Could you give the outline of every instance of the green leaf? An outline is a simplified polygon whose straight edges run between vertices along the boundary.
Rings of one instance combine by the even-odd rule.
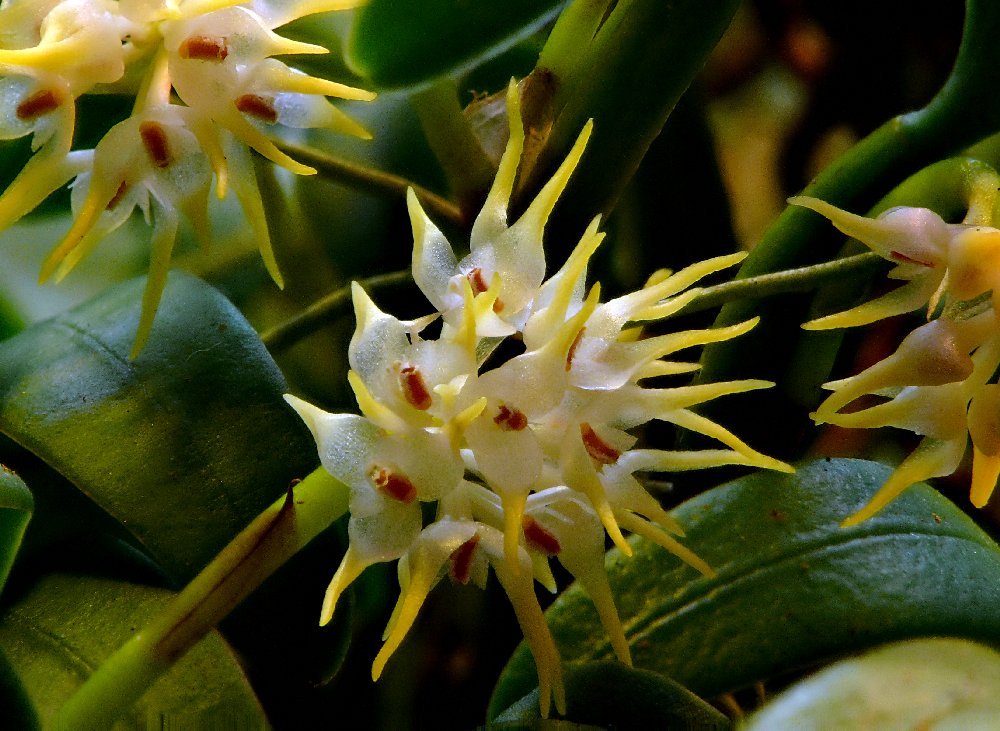
[[[994,728],[1000,715],[1000,653],[969,641],[936,638],[906,642],[875,650],[860,657],[842,661],[785,691],[752,717],[744,727],[745,731],[765,731],[769,729],[794,729],[817,731],[853,728],[964,729]]]
[[[16,474],[0,464],[0,590],[5,584],[34,508],[34,502],[31,493],[23,481]]]
[[[465,0],[372,0],[358,10],[347,48],[346,61],[353,70],[381,88],[403,87],[420,84],[445,73],[469,67],[500,54],[548,21],[562,4],[563,0],[508,0],[504,2],[469,2]]]
[[[681,685],[659,674],[628,667],[617,661],[599,661],[569,668],[566,673],[567,711],[565,718],[571,721],[618,729],[685,728],[710,729],[728,729],[730,724],[727,718]],[[539,701],[537,688],[508,709],[496,719],[496,724],[502,727],[539,718]]]
[[[0,645],[26,691],[44,728],[57,710],[96,667],[165,605],[172,596],[170,591],[91,577],[52,574],[39,582],[0,619]],[[114,728],[159,728],[176,725],[194,728],[212,728],[222,724],[247,729],[267,727],[265,717],[235,658],[220,636],[214,632],[199,643],[143,696],[126,719]]]
[[[189,579],[288,486],[290,480],[307,472],[316,459],[313,442],[295,414],[283,403],[284,380],[251,326],[219,292],[189,275],[171,274],[146,348],[135,361],[128,359],[138,320],[144,280],[128,282],[71,311],[32,327],[0,345],[0,430],[43,459],[108,513],[179,583]]]
[[[35,709],[20,679],[3,652],[0,652],[0,716],[3,720],[6,727],[26,731],[34,731],[41,728]]]
[[[761,472],[719,487],[683,504],[673,513],[688,533],[683,543],[713,565],[718,576],[703,578],[656,545],[634,538],[635,555],[630,559],[612,550],[606,562],[636,667],[667,675],[702,697],[712,697],[798,667],[891,640],[935,634],[1000,643],[1000,548],[954,505],[926,485],[914,486],[872,519],[846,530],[838,524],[868,500],[890,473],[886,466],[860,460],[822,460],[804,464],[795,475]],[[573,586],[549,608],[548,619],[564,659],[575,662],[609,659],[614,656],[594,609],[579,587]],[[529,652],[522,644],[502,674],[491,703],[490,718],[530,691],[538,683]]]

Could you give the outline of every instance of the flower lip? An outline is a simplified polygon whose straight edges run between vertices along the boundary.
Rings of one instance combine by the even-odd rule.
[[[229,46],[226,38],[200,35],[193,35],[182,41],[178,48],[178,54],[180,58],[206,61],[220,63],[229,56]]]
[[[405,504],[411,504],[417,497],[417,490],[413,483],[404,475],[385,467],[374,465],[371,469],[369,474],[372,482],[379,491],[391,498]]]
[[[29,95],[18,104],[15,110],[16,117],[23,121],[31,121],[52,111],[59,107],[62,101],[54,90],[45,88],[38,90]]]

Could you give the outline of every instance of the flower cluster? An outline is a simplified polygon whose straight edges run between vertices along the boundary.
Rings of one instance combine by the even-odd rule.
[[[148,335],[166,276],[182,213],[204,243],[209,237],[207,207],[212,180],[221,199],[231,185],[249,221],[270,275],[281,286],[250,154],[251,149],[298,174],[316,172],[288,157],[270,140],[265,130],[275,124],[299,128],[326,128],[363,137],[368,133],[329,103],[325,96],[370,101],[372,93],[306,75],[273,58],[282,54],[326,53],[324,48],[283,38],[273,30],[304,15],[352,7],[355,0],[4,0],[0,12],[0,140],[32,135],[33,157],[0,198],[0,229],[31,211],[51,193],[73,179],[73,225],[42,266],[41,279],[64,276],[101,238],[122,224],[137,207],[154,226],[149,280],[133,354],[139,353]],[[114,126],[93,150],[72,150],[76,99],[82,95],[141,78],[133,115]]]
[[[632,554],[623,530],[646,536],[708,576],[712,568],[677,541],[682,528],[646,490],[637,475],[735,464],[789,471],[790,467],[755,451],[727,430],[691,409],[710,399],[773,385],[755,380],[664,388],[645,387],[646,379],[695,371],[697,364],[663,360],[677,351],[738,336],[756,323],[644,337],[642,324],[674,314],[698,293],[689,287],[706,275],[739,262],[741,254],[713,259],[673,273],[657,272],[641,290],[601,304],[598,284],[586,290],[587,263],[603,238],[595,219],[563,266],[546,280],[542,236],[546,221],[584,151],[592,127],[586,126],[563,164],[515,224],[508,225],[507,210],[524,142],[517,90],[512,83],[507,99],[510,135],[494,184],[472,229],[470,253],[460,259],[411,193],[408,201],[414,237],[413,278],[438,312],[425,318],[405,322],[381,311],[358,285],[353,286],[357,328],[349,347],[350,378],[362,415],[329,414],[291,395],[286,397],[315,435],[323,467],[350,487],[349,548],[328,589],[320,621],[328,622],[343,591],[368,565],[397,559],[401,592],[372,671],[376,680],[407,632],[428,592],[447,573],[454,581],[484,583],[490,566],[508,594],[537,664],[543,712],[554,696],[557,708],[565,710],[558,654],[534,592],[534,580],[555,591],[549,560],[554,557],[586,588],[597,608],[619,659],[629,663],[629,650],[604,569],[605,532],[625,554]],[[693,452],[638,448],[630,430],[656,418],[718,439],[723,448]],[[482,366],[507,335],[523,341],[523,352],[496,366]],[[430,323],[440,318],[440,336],[431,339],[421,336]],[[434,520],[425,525],[425,503],[436,503]]]
[[[965,455],[970,436],[974,450],[970,501],[979,508],[988,502],[1000,474],[1000,386],[995,382],[1000,360],[1000,323],[997,319],[1000,292],[1000,230],[982,225],[947,223],[929,209],[904,207],[892,209],[873,219],[853,215],[817,199],[799,197],[790,202],[813,209],[831,220],[838,229],[862,242],[895,265],[888,275],[905,283],[881,297],[844,312],[805,323],[807,329],[851,327],[927,307],[929,320],[906,336],[894,354],[854,376],[823,385],[834,392],[812,414],[816,422],[855,428],[896,427],[924,436],[917,448],[903,461],[869,503],[843,523],[851,526],[872,516],[913,483],[954,473]],[[841,411],[866,394],[881,397],[881,403],[845,413]]]

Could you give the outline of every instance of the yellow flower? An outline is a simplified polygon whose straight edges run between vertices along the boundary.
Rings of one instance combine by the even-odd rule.
[[[401,594],[372,670],[376,679],[408,630],[429,591],[442,576],[483,584],[490,567],[507,593],[537,663],[543,714],[553,698],[561,713],[566,708],[559,659],[533,589],[534,580],[555,591],[549,560],[556,559],[581,582],[593,599],[619,659],[630,663],[630,653],[603,566],[605,533],[630,555],[623,529],[644,535],[708,576],[713,569],[677,540],[683,529],[644,488],[636,473],[667,472],[732,464],[790,471],[790,467],[755,451],[723,427],[695,413],[691,408],[710,399],[773,385],[762,381],[742,381],[675,388],[647,388],[642,381],[658,376],[691,372],[698,365],[664,360],[678,351],[738,336],[756,325],[756,320],[725,328],[675,333],[642,339],[642,323],[667,318],[697,294],[689,287],[706,275],[734,265],[743,255],[720,257],[674,273],[658,272],[643,290],[601,303],[599,284],[585,291],[587,264],[602,239],[596,218],[564,265],[546,281],[542,240],[545,221],[585,148],[589,123],[561,167],[518,221],[508,227],[506,210],[524,142],[516,88],[507,93],[511,133],[495,183],[472,230],[472,253],[460,261],[411,194],[409,201],[414,236],[413,277],[438,312],[407,324],[379,310],[357,285],[353,293],[358,326],[349,348],[350,380],[363,416],[329,414],[291,395],[285,397],[314,433],[324,468],[351,488],[350,546],[328,590],[320,621],[328,621],[342,592],[369,564],[398,559]],[[697,452],[638,448],[630,431],[656,418],[719,440],[722,448]],[[481,358],[501,336],[518,333],[523,338],[524,352],[480,373]],[[422,328],[439,315],[445,320],[437,340],[423,339]],[[435,503],[435,518],[424,526],[419,503]]]
[[[953,474],[965,454],[970,436],[973,444],[973,473],[970,500],[977,507],[985,506],[1000,476],[1000,386],[992,382],[1000,364],[1000,324],[997,320],[997,305],[1000,287],[1000,230],[985,226],[948,224],[928,209],[896,207],[874,220],[850,214],[815,199],[795,198],[790,201],[826,215],[838,227],[898,266],[888,275],[908,282],[879,298],[842,313],[820,318],[803,325],[810,330],[860,325],[927,306],[929,318],[941,302],[945,306],[941,316],[909,332],[894,354],[852,377],[824,384],[832,393],[812,415],[817,423],[830,423],[849,428],[873,428],[889,426],[911,431],[924,437],[919,445],[897,468],[868,504],[843,521],[845,526],[854,525],[874,515],[909,486],[922,480]],[[882,398],[876,405],[844,413],[844,409],[864,395]]]
[[[122,224],[137,206],[154,226],[150,273],[132,357],[140,352],[152,327],[182,212],[190,220],[203,244],[208,242],[207,196],[213,180],[220,199],[231,185],[250,224],[270,275],[282,287],[250,154],[251,149],[300,175],[316,172],[281,153],[266,133],[272,127],[323,128],[367,138],[371,135],[328,102],[325,96],[371,101],[372,93],[303,74],[272,57],[292,53],[327,53],[325,48],[284,39],[272,29],[305,15],[354,6],[353,0],[180,0],[59,0],[27,0],[0,7],[0,140],[33,134],[34,156],[0,198],[0,229],[10,225],[39,205],[50,194],[73,178],[73,226],[43,265],[41,279],[64,276],[102,237]],[[149,64],[132,116],[110,130],[94,150],[71,150],[76,99],[97,85],[121,81],[129,65]]]

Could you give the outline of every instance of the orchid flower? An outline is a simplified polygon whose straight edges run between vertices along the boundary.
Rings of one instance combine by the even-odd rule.
[[[273,251],[250,149],[299,174],[316,172],[280,151],[266,132],[276,125],[294,128],[323,128],[367,138],[371,135],[328,102],[326,97],[371,101],[373,93],[306,75],[272,57],[292,53],[327,53],[323,47],[288,40],[273,29],[305,15],[355,6],[353,0],[179,0],[7,0],[0,9],[0,140],[32,135],[35,154],[0,199],[0,229],[15,222],[72,179],[74,223],[42,267],[42,282],[54,273],[60,279],[106,235],[123,223],[137,206],[154,226],[149,280],[132,355],[136,357],[149,336],[183,212],[203,245],[209,241],[207,199],[213,179],[219,199],[232,187],[251,226],[267,269],[278,286],[284,286]],[[94,150],[72,150],[76,99],[98,85],[119,82],[131,66],[143,70],[148,63],[132,116],[111,129]]]
[[[508,86],[507,105],[510,134],[496,177],[482,209],[475,221],[470,235],[470,253],[459,261],[452,247],[438,227],[429,219],[412,191],[408,195],[408,204],[414,239],[413,260],[413,280],[449,324],[464,305],[462,291],[467,281],[473,290],[477,336],[482,337],[502,337],[522,330],[545,274],[543,231],[552,211],[582,156],[592,129],[590,122],[585,126],[565,160],[514,225],[508,225],[508,209],[524,144],[524,131],[520,111],[520,100],[516,84]]]
[[[437,312],[407,323],[381,311],[358,285],[353,287],[357,327],[349,348],[350,380],[362,415],[329,414],[292,395],[285,396],[313,432],[324,468],[350,488],[350,545],[328,590],[320,621],[327,622],[345,588],[373,563],[398,559],[401,594],[372,669],[376,679],[412,624],[426,596],[441,577],[483,583],[490,566],[510,598],[539,670],[542,712],[547,713],[550,699],[565,710],[559,657],[532,589],[533,581],[555,590],[549,559],[554,558],[581,582],[592,598],[620,660],[630,662],[630,652],[604,570],[604,536],[608,534],[627,556],[632,550],[622,531],[637,533],[664,547],[706,576],[713,569],[678,540],[684,530],[643,487],[636,475],[735,464],[790,471],[787,465],[757,452],[723,427],[694,412],[691,407],[715,398],[771,386],[769,382],[751,380],[671,388],[646,388],[642,382],[657,375],[689,373],[698,366],[663,360],[679,351],[740,336],[757,322],[643,338],[642,323],[664,319],[682,308],[698,291],[690,287],[703,277],[737,263],[743,255],[716,258],[673,273],[658,272],[643,290],[601,303],[599,283],[586,289],[587,264],[603,238],[595,218],[564,265],[546,281],[542,234],[546,219],[584,150],[591,129],[589,123],[562,165],[519,220],[508,227],[507,209],[522,151],[523,133],[516,85],[507,96],[511,133],[493,186],[471,232],[471,254],[460,260],[411,194],[408,199],[414,235],[413,275]],[[717,439],[725,449],[674,451],[639,448],[633,430],[652,420],[663,420]],[[521,335],[525,351],[481,372],[482,346],[506,335]],[[444,319],[438,339],[425,339],[421,332],[436,316]],[[421,521],[420,503],[436,503],[434,520]]]
[[[898,263],[888,276],[908,280],[904,285],[872,301],[844,312],[805,323],[807,330],[860,325],[927,306],[929,319],[943,300],[947,305],[938,317],[909,332],[892,355],[856,375],[824,384],[832,392],[812,415],[815,421],[850,428],[896,427],[922,435],[921,443],[895,470],[871,501],[843,522],[852,526],[874,515],[909,486],[923,480],[952,474],[959,466],[971,437],[973,448],[973,471],[970,501],[977,507],[985,506],[1000,476],[1000,442],[995,415],[1000,404],[1000,386],[991,382],[1000,364],[1000,330],[996,315],[1000,285],[1000,230],[985,225],[949,224],[927,209],[902,207],[890,210],[875,220],[847,213],[816,199],[794,198],[791,202],[811,208],[829,218],[842,231],[862,241],[882,257]],[[871,395],[882,398],[880,403],[844,413],[858,398]]]
[[[905,284],[873,300],[846,311],[813,320],[803,325],[805,329],[816,330],[859,326],[928,306],[929,317],[945,294],[956,300],[966,300],[992,289],[1000,295],[1000,276],[996,265],[1000,264],[1000,230],[991,227],[964,223],[951,225],[926,208],[898,207],[888,210],[875,219],[849,213],[818,199],[801,196],[789,199],[790,203],[809,208],[828,218],[839,230],[863,243],[880,256],[896,265],[888,274],[889,278],[905,280]]]

